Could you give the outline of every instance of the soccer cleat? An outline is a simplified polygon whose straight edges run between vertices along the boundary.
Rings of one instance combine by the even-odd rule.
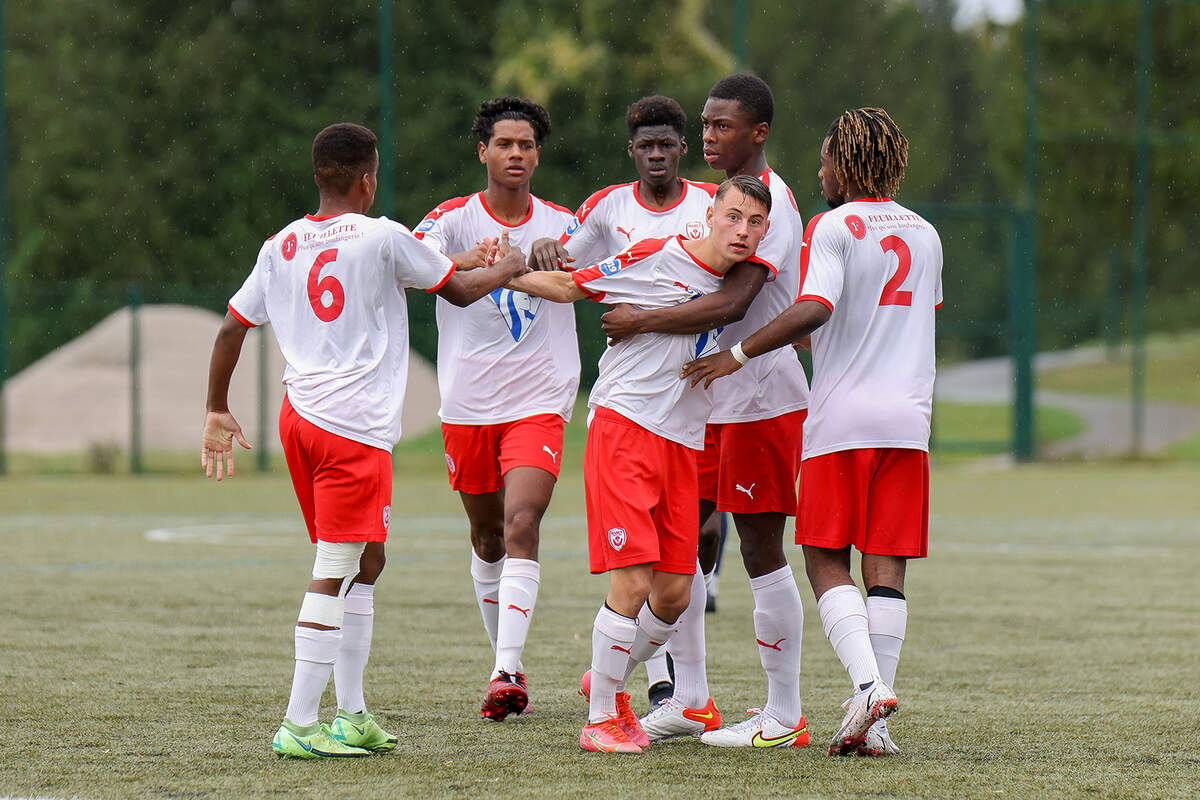
[[[583,726],[579,742],[581,748],[586,751],[612,753],[642,753],[642,748],[630,740],[627,734],[614,718],[610,718],[598,723],[593,723]]]
[[[670,699],[674,691],[674,684],[668,681],[659,681],[648,688],[648,696],[650,707],[653,708]]]
[[[876,679],[868,688],[858,693],[842,705],[846,710],[841,726],[832,738],[828,755],[853,755],[863,743],[868,730],[874,723],[887,717],[898,709],[898,700],[892,689],[881,680]]]
[[[522,672],[515,672],[514,676],[521,688],[525,690],[527,699],[525,709],[520,713],[523,715],[527,715],[533,712],[533,707],[528,695],[528,688],[525,674]]]
[[[898,755],[901,751],[891,738],[888,731],[886,720],[880,720],[872,725],[864,736],[864,742],[858,746],[856,753],[860,756],[875,756]]]
[[[481,718],[494,721],[502,721],[510,714],[522,714],[528,703],[528,693],[518,680],[516,675],[502,671],[489,684],[481,705]]]
[[[351,713],[339,708],[335,717],[329,728],[333,738],[345,744],[378,753],[390,751],[396,747],[398,738],[382,729],[369,712]]]
[[[318,758],[350,758],[365,757],[370,755],[368,750],[342,743],[333,737],[329,726],[317,723],[309,726],[298,726],[285,718],[274,738],[271,749],[281,758],[313,759]]]
[[[621,691],[616,694],[617,723],[624,731],[629,739],[640,748],[645,748],[649,746],[650,740],[641,725],[637,717],[633,712],[630,705],[630,693]]]
[[[699,739],[705,744],[718,747],[750,747],[761,748],[784,747],[807,747],[810,741],[806,721],[803,715],[795,728],[789,728],[763,713],[760,709],[749,709],[750,718],[738,723],[702,734]]]
[[[689,708],[673,698],[657,706],[640,720],[642,727],[651,742],[681,736],[693,736],[718,729],[721,724],[721,715],[711,696],[704,707],[700,709]]]

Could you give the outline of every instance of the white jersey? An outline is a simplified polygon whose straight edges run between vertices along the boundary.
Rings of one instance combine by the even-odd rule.
[[[798,299],[820,301],[833,311],[828,321],[812,334],[814,373],[811,404],[804,432],[803,459],[835,451],[872,447],[928,450],[935,367],[934,352],[935,310],[942,302],[942,247],[935,229],[924,219],[889,199],[850,202],[813,218],[806,233],[803,287]]]
[[[681,197],[668,208],[657,210],[645,205],[638,195],[638,182],[610,186],[594,193],[580,206],[559,241],[574,259],[573,268],[591,266],[643,239],[680,235],[690,239],[700,239],[708,234],[707,214],[717,188],[715,184],[682,180]]]
[[[569,420],[578,389],[580,367],[573,306],[546,301],[507,289],[498,289],[463,309],[438,298],[436,312],[439,333],[437,366],[441,403],[439,414],[443,423],[477,425],[501,423],[549,412]],[[531,196],[529,215],[516,225],[505,224],[491,214],[481,192],[447,201],[436,208],[416,227],[414,234],[447,255],[471,250],[484,237],[499,237],[502,231],[508,232],[510,243],[527,254],[537,238],[558,238],[571,217],[569,210]]]
[[[387,219],[348,213],[324,217],[307,216],[291,223],[263,245],[251,274],[229,302],[230,312],[246,325],[271,324],[286,363],[283,379],[291,405],[300,416],[330,433],[389,451],[399,439],[409,360],[408,319],[404,291],[407,286],[435,291],[450,279],[455,265],[446,257],[416,239],[405,226]]]
[[[684,364],[716,350],[716,338],[712,331],[699,334],[643,333],[610,345],[599,361],[599,376],[588,399],[589,408],[605,407],[617,412],[653,433],[693,449],[704,449],[704,428],[712,407],[712,393],[678,378]],[[682,247],[683,236],[639,241],[631,248],[597,265],[572,272],[576,284],[593,300],[610,304],[627,303],[639,308],[659,308],[677,305],[720,289],[725,276],[702,263]]]
[[[751,304],[743,319],[725,326],[719,337],[720,348],[729,349],[774,319],[794,303],[800,283],[800,253],[803,235],[803,223],[791,191],[777,174],[769,169],[758,177],[768,186],[772,197],[769,229],[757,247],[756,258],[771,266],[772,275]],[[771,418],[808,407],[809,397],[807,378],[794,350],[790,348],[782,348],[749,361],[745,367],[715,383],[714,407],[710,423],[745,422]]]

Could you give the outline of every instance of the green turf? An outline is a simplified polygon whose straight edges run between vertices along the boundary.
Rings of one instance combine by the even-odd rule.
[[[1155,337],[1148,340],[1146,354],[1145,390],[1146,399],[1200,406],[1200,332],[1169,337]],[[1114,359],[1102,363],[1063,368],[1039,373],[1037,380],[1040,388],[1062,391],[1104,395],[1129,396],[1131,392],[1131,373],[1130,352],[1127,347],[1117,351]]]
[[[941,467],[933,475],[932,558],[911,567],[907,591],[913,605],[898,683],[902,706],[892,730],[905,753],[891,760],[829,759],[820,748],[839,720],[849,681],[824,640],[808,589],[802,694],[815,745],[787,753],[713,750],[691,741],[662,744],[633,758],[584,754],[576,744],[585,709],[574,687],[590,656],[590,625],[606,584],[585,571],[579,449],[568,451],[565,472],[544,527],[542,589],[525,659],[536,712],[496,725],[478,720],[478,703],[492,662],[467,575],[467,538],[458,500],[447,490],[439,453],[399,453],[389,565],[380,584],[367,695],[379,720],[401,738],[396,753],[353,762],[301,763],[275,760],[269,743],[286,705],[292,667],[292,627],[312,557],[284,476],[241,474],[219,485],[196,476],[109,477],[23,476],[0,480],[0,572],[5,620],[0,676],[0,795],[115,798],[419,797],[610,798],[637,797],[1194,797],[1200,768],[1197,611],[1200,562],[1200,470],[1184,466],[1048,466],[989,473]],[[709,616],[710,680],[718,703],[730,721],[764,700],[765,682],[754,651],[747,581],[731,546],[717,614]],[[643,683],[636,683],[635,707],[645,710]],[[322,710],[327,722],[334,712],[331,689]],[[789,552],[803,588],[801,559]]]

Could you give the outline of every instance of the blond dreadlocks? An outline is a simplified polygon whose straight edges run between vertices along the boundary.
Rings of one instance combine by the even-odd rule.
[[[908,158],[908,141],[884,109],[867,107],[846,111],[832,123],[827,134],[827,152],[834,166],[835,179],[844,187],[853,182],[870,197],[889,197],[895,194],[903,177]]]

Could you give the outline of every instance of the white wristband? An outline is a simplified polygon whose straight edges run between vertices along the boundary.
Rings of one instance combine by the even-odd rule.
[[[741,365],[745,365],[750,358],[743,352],[741,341],[732,347],[729,352]]]

